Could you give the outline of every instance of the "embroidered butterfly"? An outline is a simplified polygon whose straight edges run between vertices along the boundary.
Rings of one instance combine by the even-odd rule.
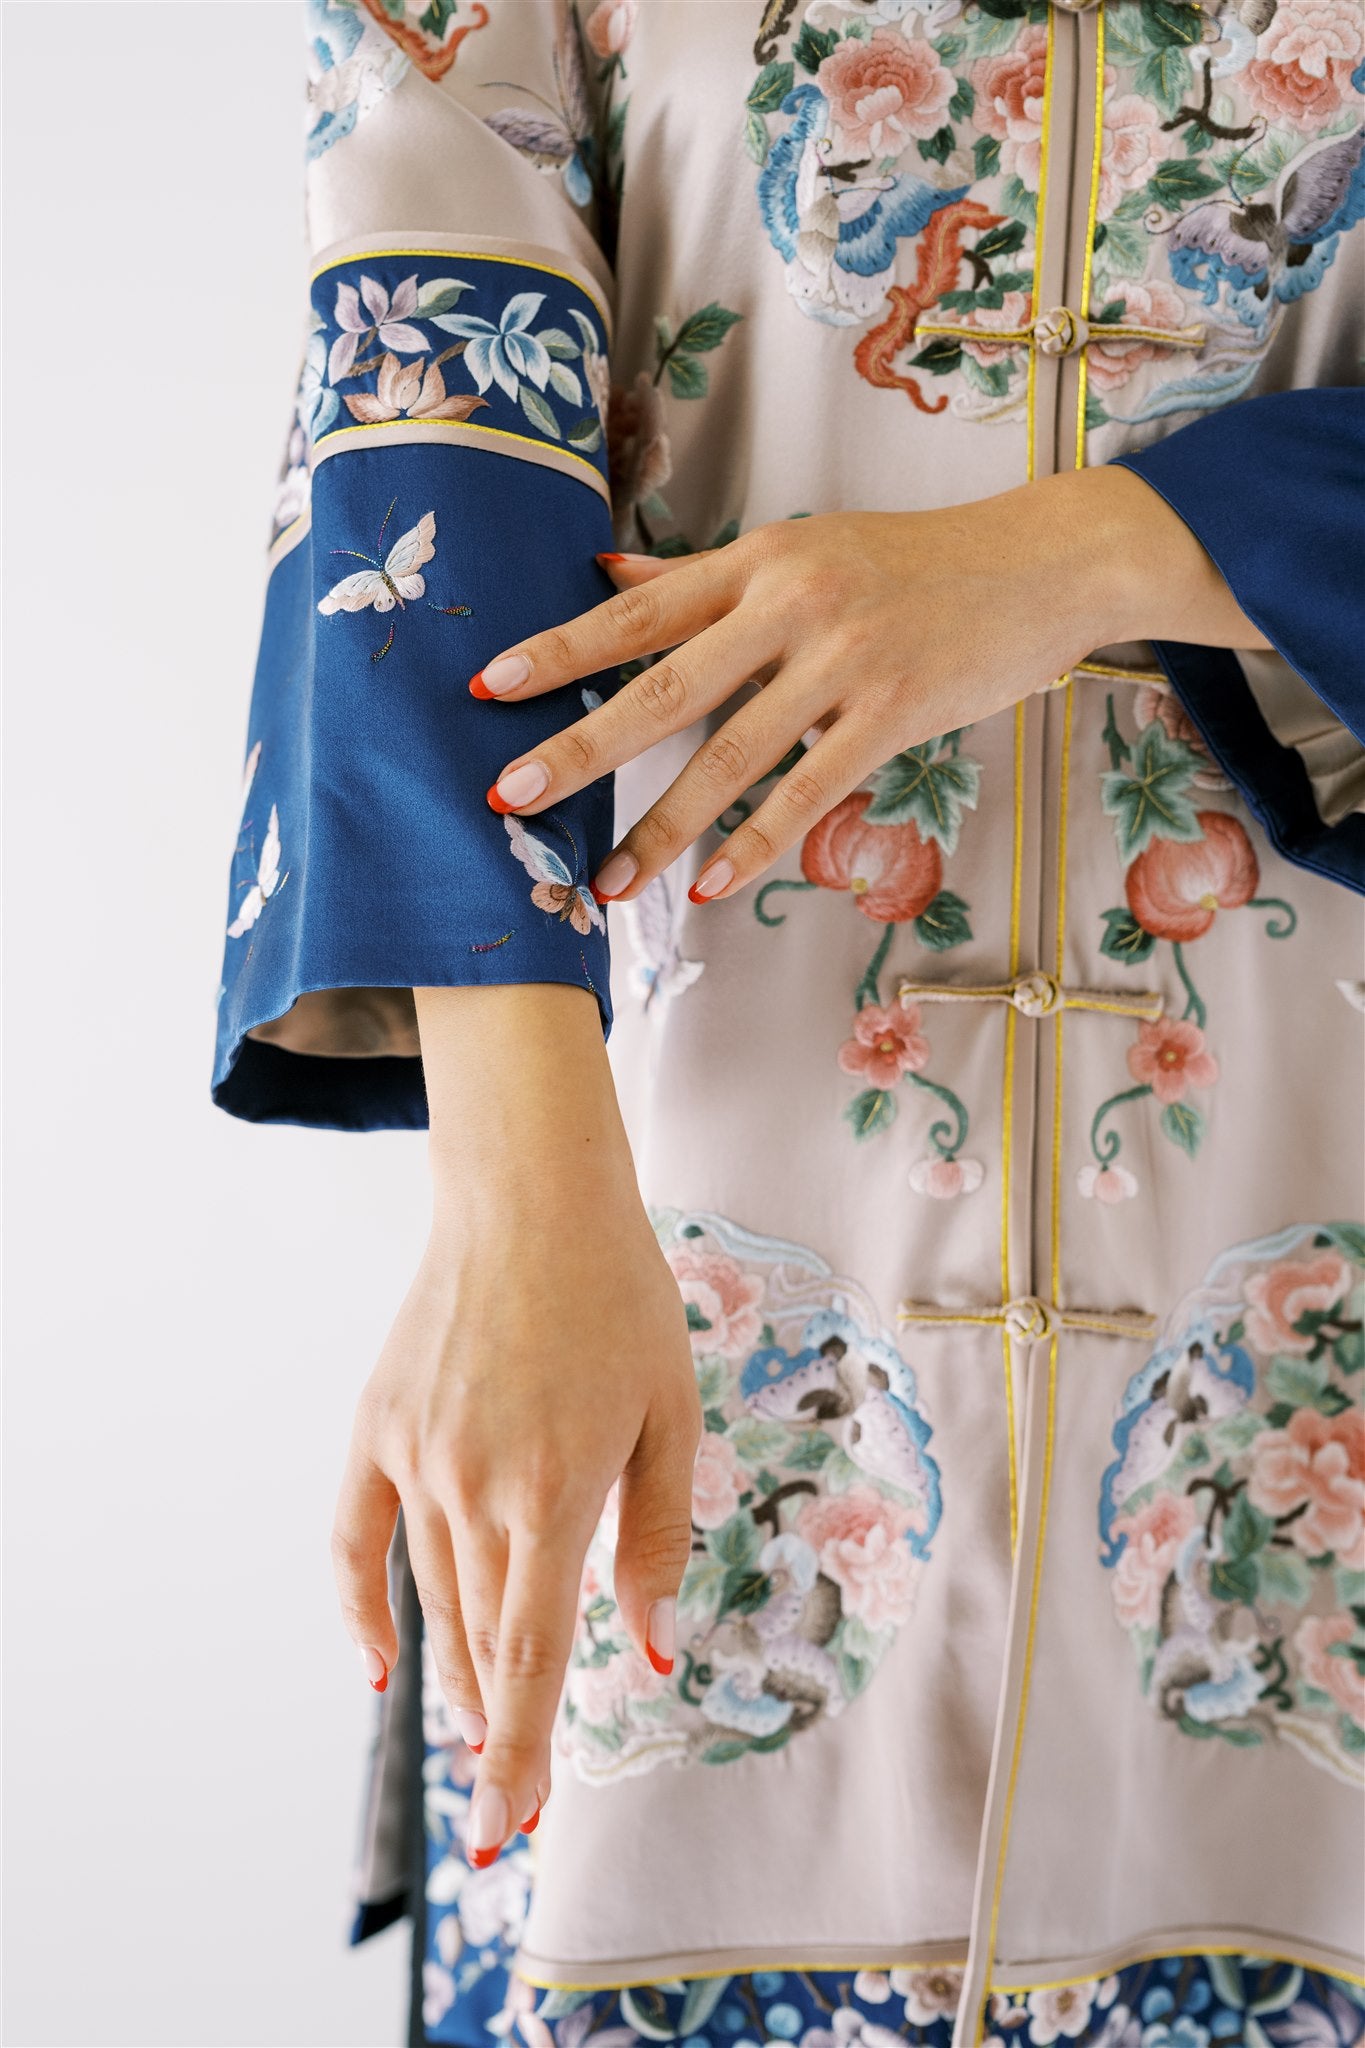
[[[546,813],[546,820],[563,832],[573,850],[572,870],[552,847],[529,831],[520,819],[510,815],[503,817],[514,854],[534,880],[530,901],[546,913],[570,922],[578,933],[585,935],[594,927],[605,931],[605,921],[585,882],[578,879],[580,864],[578,848],[571,832],[554,813]]]
[[[657,998],[661,1008],[674,996],[681,993],[702,974],[704,963],[683,958],[675,931],[675,915],[672,895],[665,875],[655,876],[637,898],[624,904],[627,927],[636,956],[630,974],[631,987],[642,997],[646,1011]]]
[[[250,886],[227,932],[228,937],[240,937],[253,927],[260,917],[266,901],[282,887],[287,875],[280,875],[281,841],[277,806],[272,805],[266,834],[259,856],[255,881]]]
[[[343,578],[316,606],[321,615],[330,616],[340,611],[357,612],[373,607],[378,614],[404,609],[408,603],[425,596],[426,584],[420,569],[434,558],[436,523],[433,510],[422,517],[416,526],[399,537],[382,563],[358,550],[332,549],[332,553],[350,555],[367,563],[367,568]],[[381,660],[393,646],[395,619],[382,646],[371,653],[371,660]],[[447,607],[433,606],[450,616],[468,616],[472,607],[459,604]],[[375,547],[382,547],[384,533],[397,501],[395,497],[385,515]]]

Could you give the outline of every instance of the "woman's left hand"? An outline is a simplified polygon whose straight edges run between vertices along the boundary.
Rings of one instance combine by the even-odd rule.
[[[633,897],[806,738],[806,749],[698,875],[688,894],[705,902],[747,885],[869,775],[898,752],[991,715],[1055,681],[1099,647],[1150,636],[1237,647],[1265,647],[1200,544],[1154,490],[1128,470],[1109,466],[1051,477],[975,503],[930,513],[832,513],[766,524],[722,548],[679,558],[603,557],[621,590],[599,606],[508,649],[470,681],[474,695],[519,700],[666,648],[671,650],[599,707],[508,765],[488,795],[494,808],[530,817],[723,705],[746,681],[762,685],[704,740],[671,785],[625,835],[593,879],[598,901]]]

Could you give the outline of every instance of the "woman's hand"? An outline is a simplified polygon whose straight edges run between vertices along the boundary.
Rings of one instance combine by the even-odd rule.
[[[763,525],[721,549],[681,558],[602,557],[622,588],[612,599],[503,653],[470,681],[475,695],[516,700],[666,648],[674,649],[601,706],[506,767],[488,797],[496,809],[531,816],[724,704],[747,680],[761,685],[704,741],[668,789],[625,835],[594,878],[598,901],[633,897],[804,738],[808,747],[693,882],[693,900],[717,899],[753,880],[875,769],[902,750],[991,715],[1055,681],[1096,649],[1134,639],[1164,638],[1243,648],[1265,647],[1200,544],[1159,495],[1130,471],[1108,466],[1050,478],[939,513],[832,513]]]
[[[575,1629],[584,1557],[613,1481],[621,1479],[614,1593],[631,1639],[660,1672],[673,1666],[675,1597],[691,1550],[691,1478],[702,1422],[684,1304],[641,1202],[611,1080],[595,998],[567,984],[415,990],[431,1121],[434,1221],[423,1261],[360,1401],[334,1531],[334,1559],[344,1614],[372,1679],[382,1687],[398,1653],[384,1566],[401,1501],[410,1559],[443,1692],[469,1745],[481,1753],[466,1848],[483,1865],[518,1827],[533,1827],[549,1789],[551,1732]]]

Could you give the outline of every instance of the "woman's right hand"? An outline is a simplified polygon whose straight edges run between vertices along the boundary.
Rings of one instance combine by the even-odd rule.
[[[684,1304],[640,1199],[592,994],[566,984],[415,990],[431,1119],[433,1224],[425,1255],[359,1403],[332,1543],[345,1621],[380,1690],[398,1655],[387,1594],[386,1559],[401,1502],[409,1557],[442,1690],[470,1746],[481,1752],[466,1844],[471,1860],[483,1865],[519,1826],[533,1825],[549,1789],[551,1733],[575,1630],[584,1558],[613,1482],[620,1480],[614,1591],[626,1631],[659,1671],[673,1667],[676,1596],[691,1549],[691,1477],[702,1421]]]

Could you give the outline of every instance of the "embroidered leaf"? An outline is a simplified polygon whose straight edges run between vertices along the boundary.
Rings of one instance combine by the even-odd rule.
[[[1095,244],[1096,252],[1103,251],[1102,268],[1108,276],[1118,278],[1134,278],[1142,275],[1146,268],[1149,242],[1147,230],[1139,223],[1112,218],[1097,228]]]
[[[1092,393],[1088,391],[1084,412],[1084,427],[1087,432],[1094,431],[1108,422],[1109,416],[1103,402]]]
[[[837,32],[817,29],[808,22],[804,22],[793,47],[793,57],[806,71],[815,72],[825,58],[832,54],[839,40]]]
[[[953,120],[965,120],[972,115],[975,105],[975,91],[968,79],[960,78],[946,111]]]
[[[948,34],[934,39],[932,43],[933,48],[945,67],[951,67],[962,57],[967,47],[967,40],[964,35]]]
[[[439,38],[444,36],[446,26],[457,10],[457,0],[429,0],[425,10],[419,17],[419,25],[434,37]]]
[[[568,430],[567,439],[570,445],[585,452],[593,452],[600,446],[602,437],[600,421],[596,416],[588,416],[574,423]]]
[[[999,170],[1001,150],[999,140],[992,136],[980,136],[974,144],[974,171],[977,180],[983,180],[996,174]]]
[[[752,1613],[764,1605],[771,1590],[771,1580],[765,1572],[753,1569],[727,1571],[717,1614],[718,1619],[729,1613]]]
[[[1350,1263],[1365,1266],[1365,1228],[1350,1222],[1328,1224],[1318,1235],[1318,1241],[1335,1246]]]
[[[968,27],[967,49],[972,57],[1002,54],[1012,47],[1018,33],[1016,20],[995,16],[982,9]]]
[[[711,1555],[732,1569],[745,1569],[756,1564],[764,1540],[749,1513],[741,1511],[734,1514],[721,1526],[706,1533],[706,1546]]]
[[[668,2020],[666,2000],[660,1991],[652,1985],[641,1985],[620,1991],[622,2017],[645,2039],[670,2042],[674,2037],[674,2031]]]
[[[1115,8],[1113,21],[1105,17],[1105,55],[1110,61],[1131,68],[1136,66],[1147,52],[1149,47],[1139,10],[1132,8]]]
[[[941,752],[941,741],[937,739],[906,750],[878,769],[874,781],[874,794],[864,813],[865,823],[890,825],[914,821],[923,840],[936,839],[948,856],[956,851],[963,812],[978,806],[981,771],[979,764],[963,755]]]
[[[988,261],[1021,248],[1025,240],[1025,227],[1018,219],[1009,221],[989,230],[980,237],[975,245],[974,253],[978,257]]]
[[[570,316],[578,327],[584,353],[600,353],[601,338],[586,315],[576,306],[570,309]]]
[[[1144,188],[1152,203],[1171,211],[1178,211],[1192,202],[1208,197],[1219,190],[1220,179],[1195,162],[1172,159],[1160,164]]]
[[[941,890],[924,912],[913,921],[914,932],[922,944],[934,951],[943,951],[970,940],[972,936],[966,903],[950,890]]]
[[[1147,958],[1155,946],[1155,937],[1141,926],[1125,906],[1104,911],[1102,915],[1106,928],[1100,947],[1101,954],[1128,964],[1135,964]]]
[[[744,1741],[730,1739],[718,1743],[701,1751],[701,1762],[721,1764],[737,1760],[747,1754],[751,1745]],[[667,2038],[673,2039],[671,2030]]]
[[[1328,1366],[1325,1356],[1311,1362],[1308,1358],[1279,1355],[1272,1360],[1265,1377],[1266,1390],[1277,1398],[1298,1406],[1316,1406],[1328,1383]]]
[[[833,1440],[823,1429],[813,1429],[798,1438],[783,1462],[786,1468],[797,1470],[817,1470],[823,1465],[835,1447]]]
[[[570,360],[578,357],[582,352],[579,346],[567,332],[558,328],[539,329],[535,337],[552,357]]]
[[[756,78],[746,98],[745,106],[760,114],[776,111],[792,87],[795,67],[791,61],[772,61],[765,65]]]
[[[670,387],[674,396],[683,399],[697,398],[706,395],[709,387],[709,380],[706,366],[691,356],[674,354],[668,358],[667,369]]]
[[[710,1618],[721,1596],[727,1573],[726,1565],[712,1558],[694,1555],[688,1562],[679,1589],[678,1598],[680,1610],[688,1614]]]
[[[747,111],[745,119],[745,145],[747,154],[760,167],[766,164],[770,148],[770,138],[766,124],[760,115],[753,111]]]
[[[873,1088],[860,1092],[847,1106],[843,1114],[852,1126],[855,1136],[861,1140],[886,1130],[894,1120],[898,1106],[895,1096],[890,1091]]]
[[[1239,1494],[1223,1525],[1222,1540],[1224,1555],[1231,1560],[1251,1557],[1267,1543],[1275,1528],[1272,1518],[1254,1506],[1244,1491]]]
[[[1005,181],[1000,193],[1000,204],[1007,213],[1023,222],[1030,229],[1035,228],[1037,213],[1037,196],[1025,187],[1017,174],[1011,174]]]
[[[1159,47],[1191,45],[1200,42],[1203,24],[1200,8],[1188,4],[1188,0],[1141,0],[1141,20],[1149,42]]]
[[[1160,1118],[1160,1126],[1164,1135],[1192,1157],[1197,1153],[1204,1133],[1204,1119],[1201,1112],[1191,1105],[1183,1102],[1166,1104]]]
[[[414,317],[427,318],[450,311],[463,293],[474,288],[470,285],[453,277],[430,278],[419,287]]]
[[[703,2028],[733,1980],[728,1976],[722,1975],[717,1977],[696,1978],[690,1981],[676,2030],[679,2039],[685,2039]]]
[[[1225,158],[1215,160],[1214,166],[1237,200],[1245,200],[1275,180],[1302,148],[1301,137],[1287,129],[1273,129],[1252,149],[1239,149]]]
[[[711,302],[688,317],[684,322],[677,336],[676,346],[679,351],[696,354],[710,352],[721,345],[730,329],[744,317],[742,313],[728,309],[715,302]]]
[[[982,364],[964,351],[961,364],[962,373],[968,382],[977,389],[993,396],[1002,396],[1008,391],[1016,367],[1007,360]]]
[[[519,398],[522,410],[531,423],[556,441],[562,438],[560,427],[549,404],[533,386],[523,382],[520,386]]]
[[[583,402],[582,386],[578,375],[562,361],[553,361],[549,371],[549,383],[556,393],[565,400],[576,405]]]
[[[1203,837],[1193,804],[1188,795],[1198,768],[1198,759],[1185,743],[1169,738],[1158,721],[1151,722],[1138,737],[1131,769],[1114,770],[1104,776],[1101,788],[1103,809],[1115,819],[1119,850],[1126,864],[1131,861],[1157,836],[1188,843]]]
[[[953,128],[945,125],[936,130],[932,136],[926,140],[920,140],[917,145],[919,154],[925,161],[934,161],[944,165],[955,146],[955,138]]]
[[[950,336],[938,336],[930,340],[925,347],[911,359],[913,366],[925,368],[937,375],[947,374],[957,369],[961,363],[963,351],[960,341]]]
[[[786,1445],[788,1433],[785,1425],[747,1414],[730,1424],[724,1432],[741,1457],[748,1463],[755,1464],[776,1456]]]

